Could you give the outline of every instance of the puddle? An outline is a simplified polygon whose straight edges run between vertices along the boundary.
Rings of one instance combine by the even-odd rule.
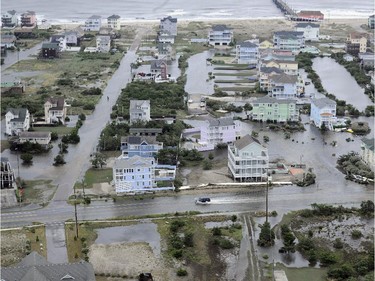
[[[151,247],[155,255],[160,256],[161,251],[160,240],[160,235],[157,230],[157,225],[153,223],[144,223],[140,224],[127,226],[111,227],[99,229],[96,230],[98,237],[95,241],[96,244],[126,243],[137,242],[147,242]]]

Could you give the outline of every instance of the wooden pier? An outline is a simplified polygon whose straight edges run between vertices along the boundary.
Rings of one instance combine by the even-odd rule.
[[[278,8],[283,12],[286,17],[297,17],[297,15],[294,10],[289,7],[287,3],[281,0],[273,0],[273,1]]]
[[[298,13],[297,13],[290,7],[288,5],[285,1],[281,0],[273,0],[274,4],[282,11],[287,19],[293,21],[301,21],[314,22],[323,20],[324,16],[320,11],[302,11]],[[307,13],[308,14],[307,16],[303,15]]]

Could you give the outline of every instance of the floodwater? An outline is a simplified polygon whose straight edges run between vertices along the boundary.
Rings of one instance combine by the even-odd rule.
[[[160,256],[161,251],[160,240],[160,235],[157,230],[157,225],[153,223],[143,223],[139,224],[127,226],[109,227],[96,230],[98,237],[95,241],[95,243],[100,244],[123,243],[140,242],[144,242],[149,243],[155,255]]]
[[[318,57],[313,60],[313,68],[319,76],[322,82],[323,87],[325,88],[327,92],[335,95],[339,99],[344,100],[348,103],[352,105],[361,111],[363,111],[367,106],[372,104],[372,103],[368,96],[364,94],[364,89],[359,86],[355,80],[351,75],[344,67],[337,63],[334,59],[326,57],[322,58]]]

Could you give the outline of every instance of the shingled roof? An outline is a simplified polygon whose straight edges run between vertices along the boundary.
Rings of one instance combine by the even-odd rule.
[[[13,122],[24,122],[26,118],[27,112],[28,110],[25,108],[8,108],[7,111],[7,113],[10,112],[15,116],[19,116],[12,119],[10,120]]]
[[[209,124],[211,127],[218,126],[229,126],[234,125],[234,120],[231,118],[220,118],[218,119],[208,120]]]
[[[238,149],[240,150],[244,148],[254,142],[260,145],[262,145],[261,144],[258,139],[257,139],[253,137],[248,134],[246,135],[240,139],[239,139],[234,142],[234,146]]]

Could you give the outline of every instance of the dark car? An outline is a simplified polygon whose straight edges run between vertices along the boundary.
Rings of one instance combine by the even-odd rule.
[[[203,197],[196,199],[195,203],[198,204],[209,204],[211,201],[211,199],[207,197]]]
[[[139,275],[139,279],[137,280],[142,281],[153,281],[153,278],[151,273],[142,273]]]

